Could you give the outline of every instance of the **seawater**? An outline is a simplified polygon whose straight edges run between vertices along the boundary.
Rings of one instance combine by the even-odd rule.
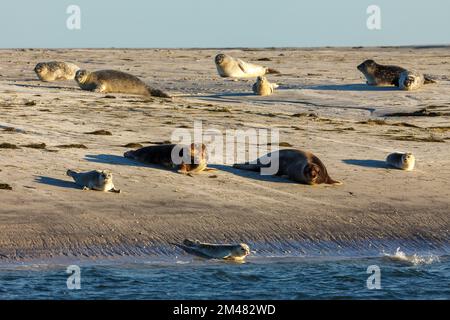
[[[374,257],[313,257],[249,257],[246,263],[241,264],[193,259],[186,257],[159,261],[154,259],[131,262],[80,262],[80,290],[69,290],[66,281],[70,275],[66,273],[67,265],[48,263],[0,266],[0,299],[248,299],[450,299],[450,256],[430,254],[407,254],[398,249],[390,253],[384,253]],[[367,280],[373,273],[367,273],[369,266],[378,266],[380,271],[380,289],[368,289]]]

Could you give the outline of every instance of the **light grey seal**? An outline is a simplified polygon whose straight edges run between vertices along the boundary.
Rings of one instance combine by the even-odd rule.
[[[427,84],[436,83],[436,81],[425,75],[414,70],[406,70],[400,74],[399,84],[399,88],[403,90],[409,91],[416,90],[420,88],[424,85]]]
[[[169,95],[160,90],[151,88],[141,80],[133,75],[124,72],[113,70],[103,70],[92,72],[85,70],[78,70],[75,76],[75,80],[76,80],[81,89],[91,91],[102,93],[119,93],[158,97],[169,98],[171,97]]]
[[[49,82],[63,80],[74,80],[76,73],[80,68],[76,65],[72,63],[67,62],[55,61],[49,62],[40,62],[35,66],[34,70],[38,77],[42,81]]]
[[[415,165],[415,156],[411,153],[404,153],[394,152],[396,153],[389,154],[386,159],[386,163],[390,166],[394,167],[402,170],[411,171],[414,169]]]
[[[268,74],[279,74],[280,72],[274,69],[246,62],[240,59],[224,54],[218,54],[215,58],[215,62],[218,72],[221,77],[242,78],[254,78]]]
[[[254,93],[261,96],[267,96],[273,94],[274,90],[279,87],[278,86],[278,85],[274,83],[270,83],[265,76],[259,76],[258,75],[257,80],[255,84],[254,83],[252,88]]]
[[[173,244],[184,250],[188,253],[207,259],[221,259],[235,261],[243,261],[250,253],[250,249],[248,245],[243,243],[239,244],[218,244],[202,243],[197,240],[193,240],[185,239],[182,244]]]
[[[102,171],[97,170],[86,172],[76,172],[72,170],[68,170],[67,175],[73,178],[76,184],[83,188],[83,190],[94,190],[106,192],[112,192],[119,193],[122,192],[114,187],[113,181],[113,177],[112,173],[106,170]]]

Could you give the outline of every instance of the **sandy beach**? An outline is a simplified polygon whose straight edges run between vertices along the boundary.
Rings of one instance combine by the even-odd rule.
[[[278,69],[282,74],[268,77],[281,86],[271,97],[261,97],[251,94],[253,80],[231,81],[218,77],[213,58],[220,50],[140,50],[116,49],[94,50],[0,50],[0,184],[8,184],[13,190],[0,190],[0,260],[20,261],[35,258],[132,256],[181,254],[171,243],[190,238],[213,242],[246,242],[269,252],[276,252],[281,244],[298,243],[295,250],[301,251],[301,242],[330,243],[345,246],[356,242],[405,241],[437,247],[449,246],[450,235],[450,47],[432,47],[428,48],[332,48],[312,49],[222,50],[234,56]],[[278,128],[282,145],[311,151],[322,159],[332,177],[343,182],[342,186],[305,186],[277,177],[268,177],[235,169],[222,163],[210,163],[217,171],[203,173],[190,177],[156,167],[141,165],[122,157],[124,152],[139,144],[144,146],[168,141],[175,128],[193,129],[194,120],[202,121],[204,127],[218,129]],[[71,61],[88,70],[115,69],[134,74],[153,86],[171,93],[175,97],[171,100],[115,94],[105,95],[80,90],[75,81],[45,83],[39,81],[32,70],[37,62],[53,60]],[[436,77],[438,84],[426,86],[419,91],[407,92],[391,88],[369,88],[356,66],[369,57],[383,64],[394,64],[416,69]],[[122,190],[121,194],[81,191],[66,174],[67,169],[85,170],[108,169],[114,173],[116,186]],[[385,168],[384,159],[392,151],[410,151],[416,155],[416,171],[410,172]],[[88,134],[103,129],[108,135]]]

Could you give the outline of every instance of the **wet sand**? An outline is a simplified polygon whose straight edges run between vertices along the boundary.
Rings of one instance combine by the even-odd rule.
[[[287,243],[331,243],[342,246],[363,242],[405,241],[437,247],[448,245],[450,237],[450,123],[450,48],[422,48],[226,50],[229,54],[278,69],[282,74],[268,78],[281,86],[271,97],[255,97],[251,92],[252,81],[232,81],[219,78],[213,60],[217,50],[0,50],[0,184],[8,184],[13,190],[0,189],[0,259],[15,261],[35,258],[129,256],[181,253],[169,243],[192,237],[205,241],[248,242],[275,254]],[[254,173],[236,170],[219,162],[210,165],[218,170],[190,177],[159,168],[141,165],[121,157],[130,143],[146,145],[168,141],[174,128],[192,129],[194,120],[203,120],[203,127],[219,129],[279,128],[281,142],[313,152],[323,160],[333,178],[345,182],[341,187],[298,185],[282,178],[263,177]],[[38,61],[70,60],[86,70],[117,69],[135,74],[154,87],[166,90],[175,96],[174,100],[148,99],[118,94],[106,95],[81,91],[74,81],[46,83],[38,81],[32,69]],[[367,58],[372,58],[383,64],[398,64],[434,75],[440,82],[415,92],[405,92],[390,88],[369,88],[355,66]],[[122,190],[122,194],[80,191],[65,173],[68,168],[79,170],[108,169],[115,173],[115,185]],[[383,162],[388,152],[409,150],[418,158],[415,172],[387,169]],[[86,134],[98,130],[110,131],[111,135]],[[301,245],[293,248],[301,253]]]

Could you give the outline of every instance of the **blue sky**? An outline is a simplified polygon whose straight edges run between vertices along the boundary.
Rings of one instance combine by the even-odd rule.
[[[298,47],[343,46],[416,45],[450,44],[450,0],[429,0],[425,1],[409,0],[347,0],[343,1],[329,0],[221,0],[146,0],[70,0],[13,0],[0,3],[0,48],[35,47],[140,47]],[[381,30],[371,31],[366,27],[367,7],[374,4],[381,8]],[[66,27],[67,7],[73,4],[81,7],[81,30],[70,30]]]

